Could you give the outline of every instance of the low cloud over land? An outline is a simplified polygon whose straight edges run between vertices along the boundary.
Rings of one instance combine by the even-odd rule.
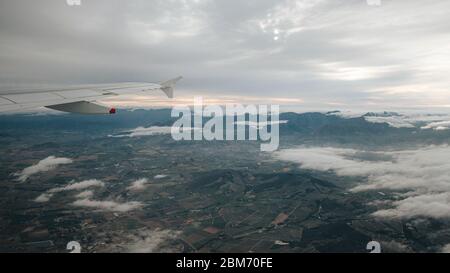
[[[131,184],[127,189],[131,191],[141,191],[145,189],[146,188],[148,183],[149,183],[148,179],[145,178],[141,178],[131,183]]]
[[[104,187],[104,182],[94,179],[89,179],[91,180],[87,180],[80,182],[68,184],[67,186],[59,187],[51,189],[37,197],[35,200],[37,202],[48,202],[54,195],[54,194],[66,191],[79,190],[83,190],[88,188],[97,187]],[[84,196],[88,193],[84,192]]]
[[[156,229],[157,230],[147,230],[139,231],[138,234],[129,236],[127,241],[131,243],[124,245],[126,252],[135,253],[141,253],[164,252],[170,252],[170,248],[167,247],[166,244],[172,241],[177,239],[181,232],[177,231]]]
[[[450,150],[450,146],[430,146],[424,148],[412,150],[381,152],[366,152],[357,150],[326,147],[314,148],[302,147],[291,149],[282,150],[274,154],[275,158],[282,160],[296,162],[303,168],[321,171],[332,171],[341,176],[356,176],[365,177],[367,181],[353,187],[350,191],[357,192],[376,190],[387,190],[399,193],[402,199],[390,202],[391,208],[379,210],[373,214],[379,217],[402,218],[422,217],[443,218],[450,218],[450,164],[448,157]]]
[[[144,205],[140,202],[133,201],[131,202],[120,203],[113,201],[103,201],[93,200],[86,198],[85,199],[81,199],[76,201],[72,203],[73,206],[82,207],[101,210],[103,211],[122,212],[126,212],[137,209],[142,207]]]
[[[104,211],[123,212],[127,212],[136,209],[141,208],[143,204],[139,202],[133,202],[118,203],[120,202],[105,200],[107,201],[97,200],[93,200],[94,192],[91,190],[85,190],[91,188],[103,188],[105,185],[105,183],[99,180],[95,179],[91,179],[83,181],[66,185],[66,186],[54,188],[49,190],[37,197],[34,201],[42,203],[49,202],[50,200],[55,194],[68,191],[82,191],[74,196],[77,200],[72,202],[72,206],[89,208]],[[138,179],[137,183],[133,183],[132,186],[134,185],[133,189],[136,189],[140,187],[143,187],[146,181],[143,180],[139,181]]]
[[[110,135],[110,137],[136,137],[149,136],[158,135],[171,134],[171,131],[172,127],[168,126],[161,126],[163,127],[157,126],[153,126],[151,127],[139,127],[127,132],[121,134],[115,135]]]
[[[45,172],[56,169],[59,165],[69,164],[73,162],[73,160],[69,158],[58,158],[54,156],[50,156],[40,161],[36,164],[26,168],[22,171],[14,175],[18,176],[18,180],[22,182],[25,182],[31,176],[35,174]]]

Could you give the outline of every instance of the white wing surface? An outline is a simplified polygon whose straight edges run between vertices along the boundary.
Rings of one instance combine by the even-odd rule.
[[[123,83],[82,86],[68,88],[44,90],[20,90],[0,92],[0,112],[9,112],[25,110],[44,106],[51,109],[72,113],[91,114],[114,114],[116,109],[95,103],[98,100],[114,96],[129,94],[137,94],[145,92],[162,90],[168,97],[173,98],[173,89],[175,85],[182,77],[179,77],[159,84],[155,83]]]

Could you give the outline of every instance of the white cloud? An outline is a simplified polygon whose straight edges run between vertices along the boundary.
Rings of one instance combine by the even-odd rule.
[[[50,201],[50,200],[55,194],[67,191],[82,191],[75,196],[78,200],[72,203],[73,206],[90,208],[97,209],[102,211],[125,212],[141,208],[144,205],[140,202],[129,202],[121,203],[113,201],[108,201],[92,200],[94,193],[92,190],[84,190],[90,188],[101,188],[105,186],[105,183],[99,180],[95,179],[91,179],[75,183],[72,183],[68,185],[51,189],[37,197],[34,201],[42,203]],[[141,179],[134,182],[128,189],[133,190],[137,190],[144,186],[148,181],[145,179]]]
[[[422,111],[414,110],[416,111],[387,112],[371,112],[371,115],[366,115],[367,111],[348,111],[340,111],[330,112],[329,115],[335,115],[344,118],[354,118],[363,117],[367,122],[378,123],[385,123],[392,127],[399,128],[419,128],[424,129],[445,130],[450,129],[450,115],[448,111],[444,111],[433,113],[426,113]]]
[[[75,183],[72,183],[68,185],[61,187],[53,188],[44,193],[37,197],[34,201],[37,202],[48,202],[54,195],[54,194],[66,191],[78,190],[82,190],[93,187],[104,187],[104,182],[94,179],[89,179],[91,180],[87,180]],[[78,199],[83,193],[80,193],[81,194],[77,195]],[[85,190],[84,195],[88,194]]]
[[[147,178],[142,178],[132,182],[132,183],[128,188],[127,186],[127,190],[134,191],[140,191],[144,190],[147,186],[148,182],[149,182]]]
[[[63,187],[60,187],[49,190],[50,193],[54,193],[58,192],[76,190],[83,190],[92,187],[103,187],[105,186],[104,182],[101,181],[96,179],[89,179],[91,180],[86,180],[81,182],[73,183]]]
[[[59,165],[68,164],[72,163],[73,161],[72,159],[66,158],[58,158],[54,156],[50,156],[40,161],[36,164],[26,168],[22,171],[14,175],[18,176],[18,181],[24,182],[31,176],[38,173],[45,172],[56,169]]]
[[[377,67],[356,67],[350,66],[344,63],[319,63],[318,66],[323,72],[320,73],[321,77],[333,80],[352,81],[362,80],[367,79],[371,79],[381,77],[385,74],[388,74],[394,70],[392,67],[387,67],[383,66]]]
[[[446,218],[450,218],[450,192],[441,193],[433,194],[434,193],[413,196],[393,203],[394,208],[390,209],[380,210],[374,213],[375,216],[392,218],[407,217],[405,218],[419,217]]]
[[[114,135],[110,135],[110,137],[136,137],[149,136],[158,135],[171,134],[171,131],[172,127],[168,126],[158,127],[160,126],[153,126],[151,127],[139,127],[130,131],[126,132],[127,134]]]
[[[86,191],[84,191],[76,195],[76,198],[82,199],[91,198],[94,194],[94,192],[90,190]]]
[[[381,247],[382,245],[382,250],[383,252],[392,253],[413,253],[414,251],[409,246],[399,242],[395,241],[380,241]]]
[[[440,121],[438,122],[433,122],[427,125],[422,127],[422,129],[431,129],[439,131],[442,130],[449,130],[450,128],[450,121]]]
[[[135,253],[143,253],[162,252],[166,252],[164,245],[166,243],[177,239],[181,232],[178,231],[157,229],[152,231],[149,230],[141,231],[137,234],[128,236],[127,242],[131,242],[123,246],[126,250],[126,252]]]
[[[140,202],[136,202],[134,201],[130,202],[120,203],[112,201],[103,201],[93,200],[87,198],[83,199],[77,200],[71,204],[74,206],[79,207],[84,207],[93,209],[97,209],[102,211],[125,212],[142,208],[143,204]]]
[[[139,127],[134,129],[130,131],[127,131],[123,133],[115,135],[109,135],[109,137],[121,138],[124,137],[142,137],[149,136],[162,135],[166,135],[170,134],[175,135],[184,132],[191,132],[195,130],[199,130],[199,128],[183,127],[175,127],[163,126],[161,127],[157,126],[153,126],[151,127]]]
[[[233,124],[239,125],[243,125],[252,127],[257,129],[261,129],[269,125],[273,125],[286,124],[288,123],[288,120],[271,121],[267,121],[263,122],[262,121],[258,122],[255,122],[246,120],[244,121],[237,121]]]
[[[359,176],[367,178],[367,182],[356,186],[350,189],[354,192],[373,190],[388,190],[400,192],[403,199],[391,203],[392,208],[381,210],[375,213],[376,216],[403,218],[426,216],[436,218],[450,218],[450,163],[447,158],[450,153],[450,146],[431,146],[415,150],[376,152],[368,152],[351,149],[329,148],[308,148],[304,147],[282,150],[273,154],[276,159],[297,162],[304,168],[322,171],[332,171],[341,176]]]
[[[49,201],[53,196],[53,194],[45,193],[40,195],[33,201],[40,203],[44,203]]]
[[[442,246],[441,252],[444,253],[450,253],[450,244],[445,245],[443,248]]]
[[[388,117],[365,117],[365,120],[369,122],[376,123],[385,123],[392,127],[397,128],[415,128],[415,126],[409,122],[404,120],[402,117],[395,116],[392,116]]]
[[[329,115],[338,116],[338,117],[350,119],[351,118],[357,118],[362,117],[365,113],[366,115],[367,111],[356,111],[347,110],[343,111],[335,111],[327,113]]]

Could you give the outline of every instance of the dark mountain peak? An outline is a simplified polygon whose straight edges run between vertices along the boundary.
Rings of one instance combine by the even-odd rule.
[[[395,117],[402,116],[398,113],[394,112],[389,112],[386,111],[382,112],[369,112],[362,116],[365,117]]]

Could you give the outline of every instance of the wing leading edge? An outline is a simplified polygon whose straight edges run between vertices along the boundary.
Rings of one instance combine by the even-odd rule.
[[[160,84],[152,83],[122,83],[103,85],[82,86],[78,87],[62,89],[40,90],[33,90],[9,92],[0,93],[0,113],[5,112],[9,112],[25,110],[41,107],[45,107],[56,110],[65,112],[87,114],[113,114],[117,111],[113,108],[101,105],[94,102],[97,100],[119,95],[132,94],[138,94],[142,92],[155,91],[162,90],[169,98],[173,98],[173,91],[176,84],[183,77],[178,77]]]

